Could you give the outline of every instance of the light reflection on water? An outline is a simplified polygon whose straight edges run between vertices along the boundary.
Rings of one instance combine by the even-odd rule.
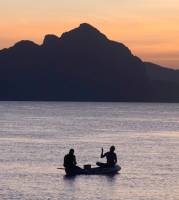
[[[179,104],[106,103],[59,103],[53,102],[49,103],[33,102],[0,102],[0,109],[0,199],[30,199],[34,200],[39,199],[57,199],[68,200],[72,199],[79,200],[85,199],[114,200],[165,200],[175,200],[179,199]],[[71,147],[75,149],[76,154],[79,165],[90,163],[94,165],[99,160],[100,148],[103,146],[106,151],[112,143],[116,145],[119,162],[122,167],[121,173],[114,176],[78,176],[70,178],[65,177],[63,170],[57,170],[56,168],[62,165],[63,157]]]

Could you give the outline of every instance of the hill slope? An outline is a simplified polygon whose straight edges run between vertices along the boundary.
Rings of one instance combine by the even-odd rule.
[[[165,101],[165,99],[173,101],[179,98],[167,89],[164,93],[160,94],[160,87],[168,88],[168,84],[167,80],[162,80],[162,84],[155,80],[151,79],[152,74],[147,63],[142,62],[138,57],[134,56],[128,48],[122,44],[108,39],[105,35],[91,25],[84,23],[77,28],[65,33],[60,37],[53,35],[46,35],[42,45],[38,45],[30,41],[21,41],[17,43],[12,47],[8,49],[4,49],[0,51],[0,100],[49,100],[92,101]],[[172,83],[172,87],[175,92],[178,88],[177,83]],[[154,82],[157,84],[155,89]]]

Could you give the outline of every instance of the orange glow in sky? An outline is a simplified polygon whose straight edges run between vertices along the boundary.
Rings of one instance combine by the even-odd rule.
[[[95,0],[39,0],[35,1],[31,0],[5,0],[0,2],[0,49],[9,47],[19,40],[26,39],[32,40],[39,44],[42,43],[44,35],[51,33],[55,34],[59,36],[64,32],[76,27],[81,23],[85,22],[89,23],[97,28],[111,39],[121,42],[130,48],[135,55],[139,56],[142,60],[154,62],[168,67],[179,68],[179,0]]]

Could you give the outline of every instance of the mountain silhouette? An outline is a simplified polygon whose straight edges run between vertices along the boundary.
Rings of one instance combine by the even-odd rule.
[[[80,101],[169,101],[175,101],[179,99],[177,95],[171,92],[171,86],[174,91],[178,89],[178,82],[168,80],[152,79],[153,75],[152,68],[149,64],[142,62],[139,57],[134,56],[128,48],[121,43],[110,40],[96,28],[87,23],[83,23],[79,27],[64,33],[59,37],[55,35],[46,35],[42,45],[38,45],[31,41],[26,40],[18,42],[13,46],[7,49],[0,50],[0,100],[57,100]],[[160,87],[163,88],[164,93],[160,91]]]

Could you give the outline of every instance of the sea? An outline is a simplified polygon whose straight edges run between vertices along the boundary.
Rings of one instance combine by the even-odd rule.
[[[0,200],[98,200],[179,200],[179,104],[171,103],[118,103],[64,102],[0,102]],[[103,147],[105,152],[108,151],[111,145],[115,145],[118,159],[118,163],[122,169],[117,175],[82,175],[71,177],[66,177],[63,169],[56,169],[63,166],[63,160],[70,148],[74,148],[79,167],[88,164],[94,166],[97,161],[105,162],[105,159],[100,159],[101,148]]]

